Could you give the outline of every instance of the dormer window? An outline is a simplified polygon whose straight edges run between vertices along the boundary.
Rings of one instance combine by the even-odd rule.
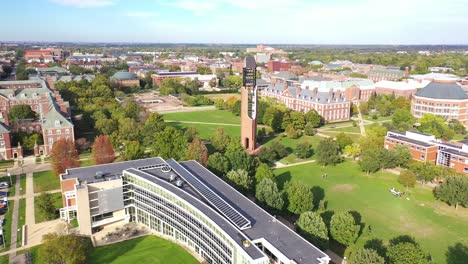
[[[55,126],[58,127],[61,125],[61,121],[59,120],[55,120]]]

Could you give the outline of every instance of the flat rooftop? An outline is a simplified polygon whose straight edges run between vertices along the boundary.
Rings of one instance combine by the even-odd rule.
[[[414,144],[417,145],[425,147],[429,147],[434,146],[434,145],[421,141],[409,138],[403,133],[395,131],[388,131],[392,133],[393,134],[387,135],[387,138],[391,138]]]
[[[283,254],[297,263],[320,263],[319,259],[328,257],[327,255],[264,210],[225,182],[220,178],[195,161],[177,162],[171,159],[166,162],[161,157],[86,167],[67,170],[67,173],[62,175],[62,179],[76,178],[81,181],[94,182],[103,180],[94,178],[97,172],[102,173],[105,179],[120,178],[125,170],[168,190],[194,206],[215,222],[254,259],[262,258],[264,254],[256,246],[244,247],[242,243],[246,238],[252,241],[264,239]],[[190,174],[185,176],[189,176],[199,181],[212,192],[213,192],[236,211],[250,221],[251,225],[248,229],[239,229],[211,203],[197,190],[185,182],[180,188],[170,182],[170,172],[161,170],[161,164],[174,169],[177,164]],[[170,171],[176,173],[178,177],[183,179],[184,175],[179,175],[180,168]]]

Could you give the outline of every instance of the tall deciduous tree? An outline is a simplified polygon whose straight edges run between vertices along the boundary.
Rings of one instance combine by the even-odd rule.
[[[60,174],[64,173],[66,169],[77,167],[79,166],[79,161],[78,152],[75,147],[75,145],[72,141],[64,139],[60,139],[54,143],[51,153],[51,159],[52,169],[55,175],[57,176]]]
[[[225,133],[224,128],[218,128],[213,134],[211,138],[211,143],[214,148],[219,151],[224,152],[226,149],[230,141],[230,137],[226,134]]]
[[[398,181],[407,188],[410,187],[414,187],[414,186],[416,183],[416,176],[412,171],[408,170],[405,170],[401,172],[398,178]]]
[[[287,189],[288,207],[289,211],[295,214],[300,214],[307,211],[311,211],[314,207],[313,200],[313,194],[311,188],[298,181],[294,181],[290,183]]]
[[[256,168],[255,179],[257,184],[261,182],[264,179],[274,179],[275,176],[274,176],[273,172],[266,163],[262,163]]]
[[[307,124],[309,124],[315,128],[320,127],[323,123],[323,119],[318,113],[316,110],[311,110],[305,114],[305,120]]]
[[[362,150],[361,149],[360,145],[356,143],[353,143],[353,144],[346,146],[344,150],[344,154],[348,156],[353,158],[354,159],[360,155]]]
[[[427,256],[420,248],[417,244],[407,242],[403,242],[393,245],[391,245],[388,249],[387,253],[387,257],[392,264],[405,264],[409,263],[414,264],[428,264],[430,263]]]
[[[174,158],[172,159],[178,160],[182,159],[185,155],[187,147],[187,140],[182,133],[182,132],[173,127],[166,127],[164,130],[156,133],[154,141],[152,147],[153,148],[152,153],[153,156],[159,156],[165,159]]]
[[[329,237],[328,236],[328,230],[323,220],[320,215],[312,211],[308,211],[301,214],[297,222],[298,230],[300,234],[312,243],[322,249],[328,248]]]
[[[54,200],[52,194],[44,192],[43,192],[37,197],[36,201],[37,199],[36,205],[40,214],[47,220],[51,220],[55,219],[56,214],[55,214],[57,209],[55,206]]]
[[[190,160],[195,160],[197,161],[204,166],[207,166],[208,160],[208,151],[205,145],[199,138],[195,138],[189,145],[185,155],[185,159]]]
[[[123,160],[131,160],[140,159],[144,157],[145,155],[144,151],[144,147],[141,145],[139,141],[126,141],[124,145],[125,145],[125,149],[123,154],[120,154],[123,156]]]
[[[226,176],[229,181],[230,181],[240,190],[245,192],[250,190],[252,186],[252,179],[248,174],[248,172],[242,169],[238,169],[236,170],[232,170],[228,172]]]
[[[385,264],[385,261],[383,257],[378,254],[375,250],[371,249],[361,248],[356,251],[352,256],[350,260],[350,264],[364,264],[362,263],[371,264]]]
[[[224,176],[230,169],[230,164],[228,159],[220,153],[218,152],[217,152],[209,156],[208,161],[208,169],[214,173],[219,176]]]
[[[297,157],[298,157],[302,159],[309,158],[312,154],[311,144],[309,142],[305,141],[304,141],[300,143],[299,143],[296,148],[296,152],[295,150]]]
[[[333,215],[331,219],[330,226],[330,234],[332,235],[333,239],[342,244],[348,246],[354,243],[358,237],[360,229],[360,225],[356,224],[354,217],[350,213],[346,212],[340,212]]]
[[[349,136],[342,132],[336,136],[336,140],[342,151],[347,146],[353,144],[353,140]]]
[[[329,165],[334,165],[340,162],[341,162],[340,147],[337,142],[330,138],[326,138],[328,139],[322,139],[319,143],[316,150],[317,154],[317,162],[322,165],[324,166]]]
[[[268,206],[277,210],[281,210],[282,209],[284,205],[284,201],[281,193],[278,189],[276,183],[272,179],[268,178],[265,178],[259,182],[256,187],[256,191],[255,195],[258,200]]]
[[[43,245],[39,248],[38,257],[38,263],[43,264],[41,263],[79,264],[88,262],[87,259],[88,254],[92,247],[91,242],[88,238],[71,235],[60,235],[56,233],[50,233],[43,236]]]
[[[162,116],[157,113],[152,113],[145,122],[142,129],[143,141],[144,145],[149,145],[153,144],[155,137],[156,133],[163,131],[166,127],[166,125]]]
[[[114,150],[110,141],[107,136],[103,135],[96,137],[92,147],[92,159],[96,165],[110,163],[114,161],[115,157],[115,155]]]
[[[35,118],[36,117],[36,113],[31,109],[31,106],[24,104],[20,104],[18,105],[14,105],[8,112],[8,118],[10,122],[10,123],[14,123],[19,120]]]
[[[435,196],[439,199],[453,206],[457,209],[460,204],[465,207],[468,206],[468,178],[464,176],[453,176],[447,178],[440,186],[435,189]]]

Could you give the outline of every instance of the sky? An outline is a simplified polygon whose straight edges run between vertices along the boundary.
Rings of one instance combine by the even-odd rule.
[[[78,42],[140,42],[163,43],[216,43],[265,44],[387,44],[391,45],[408,44],[468,44],[468,0],[296,0],[18,0],[12,1],[0,0],[3,25],[0,29],[0,41],[55,41]]]

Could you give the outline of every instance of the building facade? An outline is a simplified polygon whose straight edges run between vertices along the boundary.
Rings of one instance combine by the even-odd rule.
[[[19,131],[28,133],[37,132],[41,133],[43,137],[44,145],[38,146],[35,150],[35,155],[49,155],[54,142],[63,138],[74,141],[74,136],[73,125],[70,118],[70,111],[68,102],[64,101],[58,92],[51,90],[43,79],[38,78],[34,78],[26,81],[10,81],[0,82],[0,121],[3,140],[0,140],[0,159],[10,159],[22,157],[22,153],[19,152],[17,147],[11,146],[11,132],[15,132]],[[13,106],[22,104],[29,105],[33,111],[37,113],[38,118],[29,120],[21,120],[12,125],[8,119],[8,112]]]
[[[288,71],[292,64],[290,62],[277,60],[269,60],[267,66],[268,70],[273,72],[282,71]]]
[[[61,184],[64,206],[61,210],[61,218],[68,221],[75,217],[78,221],[80,234],[93,234],[93,229],[114,223],[135,222],[146,226],[155,234],[181,244],[210,263],[261,264],[275,263],[292,264],[307,263],[326,264],[331,260],[328,256],[223,181],[195,161],[178,162],[172,159],[166,161],[160,158],[146,159],[72,169],[61,175]]]
[[[409,149],[414,160],[434,164],[439,166],[451,168],[460,173],[468,173],[468,141],[464,140],[451,144],[435,138],[433,135],[423,133],[415,131],[407,131],[403,133],[395,131],[388,131],[384,143],[384,147],[387,149],[392,149],[399,145],[403,146]]]
[[[443,117],[447,120],[456,119],[461,122],[464,126],[468,126],[468,96],[460,85],[459,85],[454,81],[443,81],[437,80],[431,82],[424,88],[419,91],[413,96],[411,104],[411,112],[416,118],[420,118],[424,116],[424,114],[432,114]]]
[[[140,86],[140,82],[138,78],[135,73],[128,72],[124,71],[119,71],[114,74],[110,79],[111,83],[112,83],[118,87],[129,87]]]
[[[378,81],[375,85],[376,94],[381,95],[381,94],[388,95],[395,95],[396,97],[403,96],[401,97],[411,98],[418,90],[423,88],[429,84],[429,81],[406,79],[400,82],[394,81]]]

